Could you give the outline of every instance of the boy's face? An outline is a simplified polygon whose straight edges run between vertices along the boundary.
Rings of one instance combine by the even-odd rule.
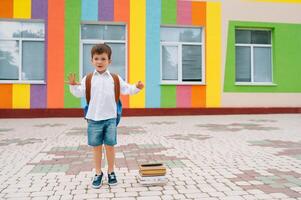
[[[92,60],[92,64],[97,71],[101,73],[105,71],[106,71],[107,67],[108,69],[109,64],[111,64],[111,60],[109,60],[108,55],[105,53],[101,53],[103,54],[94,54]]]

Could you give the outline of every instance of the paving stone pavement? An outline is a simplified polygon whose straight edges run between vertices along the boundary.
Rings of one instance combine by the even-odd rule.
[[[274,115],[236,115],[202,116],[150,117],[123,117],[118,130],[118,144],[116,148],[116,172],[119,184],[113,187],[108,187],[106,180],[100,189],[94,189],[90,187],[91,178],[94,174],[91,149],[87,146],[86,129],[87,124],[83,118],[51,118],[29,119],[0,119],[0,199],[51,199],[55,200],[72,199],[147,199],[151,200],[162,199],[218,199],[222,200],[275,199],[283,200],[294,199],[301,199],[301,114],[276,114]],[[153,161],[163,162],[167,168],[168,183],[162,186],[143,186],[138,183],[138,164]]]

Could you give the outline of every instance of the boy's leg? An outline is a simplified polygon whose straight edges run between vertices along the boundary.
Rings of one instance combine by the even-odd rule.
[[[115,152],[114,145],[118,144],[117,143],[117,136],[116,119],[109,119],[111,120],[107,120],[107,125],[104,131],[105,132],[104,137],[104,141],[108,163],[108,183],[111,187],[112,186],[117,184],[117,179],[114,171],[115,157]]]
[[[102,148],[104,135],[103,133],[104,125],[104,121],[98,121],[88,120],[88,128],[87,132],[88,136],[88,146],[92,146],[94,159],[95,173],[97,173],[93,177],[92,183],[92,188],[93,188],[97,189],[101,187],[103,180],[103,174],[101,170],[102,152]]]
[[[104,129],[104,144],[106,149],[106,153],[108,164],[108,173],[110,173],[114,171],[115,157],[115,152],[114,145],[118,144],[117,143],[117,133],[116,122],[116,118],[112,119],[110,119],[106,121],[106,125]]]
[[[98,145],[100,146],[93,147],[94,160],[95,166],[95,170],[97,175],[100,175],[101,173],[101,169],[102,153],[102,145]]]
[[[106,154],[108,163],[108,172],[109,174],[114,171],[115,157],[115,151],[114,146],[106,145],[105,146],[106,150]]]
[[[105,144],[107,158],[108,162],[108,182],[109,186],[112,186],[117,185],[117,180],[116,175],[114,171],[115,157],[115,151],[114,146],[106,145]]]
[[[99,175],[101,174],[101,170],[102,152],[102,148],[104,136],[103,132],[104,126],[104,122],[102,121],[98,121],[88,120],[88,128],[87,132],[88,136],[88,145],[91,146],[92,146],[93,150],[94,162],[96,174]]]

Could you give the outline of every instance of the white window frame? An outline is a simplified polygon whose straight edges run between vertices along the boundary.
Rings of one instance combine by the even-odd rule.
[[[236,47],[250,47],[251,51],[251,82],[237,82],[236,79],[236,75],[235,78],[235,85],[270,85],[272,86],[277,85],[273,83],[273,43],[273,38],[272,29],[256,28],[255,29],[251,28],[235,28],[235,33],[236,31],[236,30],[240,30],[259,31],[269,31],[271,35],[271,44],[255,44],[237,43],[235,41],[235,54],[236,52]],[[271,82],[258,82],[254,81],[254,48],[257,47],[270,47],[271,51]],[[235,71],[236,69],[236,62],[235,64]],[[235,38],[236,40],[236,36],[235,34]]]
[[[163,85],[204,85],[206,84],[205,75],[205,68],[206,70],[205,63],[205,39],[204,35],[205,31],[205,28],[201,26],[181,26],[167,25],[163,25],[159,27],[161,28],[199,28],[201,29],[202,42],[161,42],[161,38],[160,41],[160,84]],[[182,81],[182,68],[183,70],[182,63],[182,46],[185,45],[190,45],[201,46],[202,48],[202,73],[201,78],[202,76],[202,80],[201,82],[197,81]],[[164,45],[167,46],[177,46],[178,48],[178,80],[163,80],[163,64],[162,53],[162,49]]]
[[[121,25],[125,27],[125,40],[104,40],[86,39],[81,39],[81,27],[80,28],[80,65],[79,76],[79,80],[82,80],[83,76],[83,46],[86,44],[90,44],[94,45],[102,43],[110,43],[121,44],[125,44],[125,80],[127,83],[128,75],[128,51],[128,46],[127,42],[128,40],[127,25],[124,23],[101,22],[97,22],[83,21],[80,26],[85,25]],[[114,52],[111,53],[114,54]],[[114,62],[114,61],[115,60],[111,61]]]
[[[3,41],[15,41],[19,42],[19,64],[18,62],[19,68],[19,73],[18,80],[0,80],[0,83],[20,84],[46,84],[46,80],[45,82],[46,76],[46,67],[44,64],[45,71],[44,76],[44,80],[21,80],[22,76],[22,45],[23,41],[31,41],[35,42],[36,41],[40,41],[44,42],[44,46],[46,47],[45,42],[45,35],[46,37],[45,28],[45,24],[44,20],[19,20],[5,19],[1,19],[0,21],[10,22],[29,23],[43,23],[44,25],[44,38],[26,38],[22,37],[6,38],[0,38],[0,42]],[[44,51],[45,61],[46,59],[45,52],[45,48]]]

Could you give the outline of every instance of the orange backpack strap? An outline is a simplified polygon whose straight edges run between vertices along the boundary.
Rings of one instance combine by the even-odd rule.
[[[86,91],[86,100],[87,104],[89,104],[91,95],[91,81],[93,74],[94,73],[89,73],[86,77],[85,83]]]
[[[120,81],[118,77],[118,75],[111,73],[112,78],[113,76],[114,83],[115,99],[116,103],[118,103],[120,96]]]

